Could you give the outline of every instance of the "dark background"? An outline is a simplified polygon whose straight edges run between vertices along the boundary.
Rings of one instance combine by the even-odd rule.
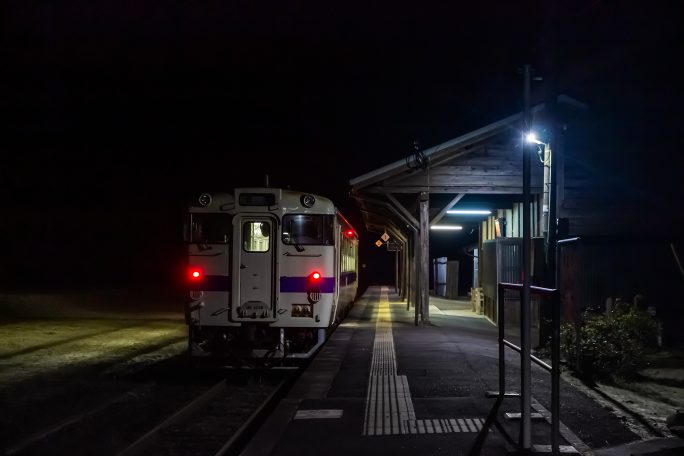
[[[2,162],[0,169],[1,233],[4,245],[0,269],[0,283],[4,289],[166,286],[178,284],[182,257],[181,229],[183,208],[189,199],[204,191],[230,191],[237,186],[261,186],[267,173],[271,184],[330,196],[362,234],[362,259],[382,282],[392,279],[387,254],[373,247],[377,235],[364,233],[357,207],[348,194],[348,180],[413,153],[414,140],[424,149],[521,110],[522,82],[518,69],[529,62],[541,77],[557,76],[562,91],[590,105],[591,130],[585,133],[597,152],[591,160],[596,169],[625,176],[623,180],[680,212],[681,180],[681,20],[675,3],[651,2],[640,5],[604,1],[429,3],[380,5],[318,2],[169,2],[91,0],[59,2],[10,2],[3,5],[0,57],[2,61]],[[466,233],[450,240],[435,239],[432,247],[456,256],[473,236]]]

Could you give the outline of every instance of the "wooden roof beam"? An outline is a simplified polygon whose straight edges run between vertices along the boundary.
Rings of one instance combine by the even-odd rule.
[[[390,193],[385,193],[385,196],[393,203],[388,207],[394,207],[402,213],[405,218],[409,221],[411,225],[417,229],[419,226],[419,222],[412,215],[403,205],[400,201],[399,201]]]
[[[456,205],[465,195],[464,193],[460,193],[455,196],[439,213],[434,216],[430,222],[430,226],[431,226],[437,223],[446,215],[447,211]]]
[[[430,193],[452,194],[457,193],[500,194],[522,194],[522,186],[495,186],[489,185],[481,186],[456,185],[452,186],[429,186]],[[407,193],[414,194],[422,191],[426,191],[426,186],[417,186],[412,186],[372,187],[368,189],[369,192],[389,195],[392,193]],[[534,194],[542,193],[542,186],[533,186],[530,191]]]

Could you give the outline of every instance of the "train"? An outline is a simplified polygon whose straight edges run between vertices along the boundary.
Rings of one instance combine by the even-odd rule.
[[[252,366],[262,363],[281,363],[311,358],[349,311],[357,296],[359,263],[358,254],[359,234],[330,199],[315,194],[271,187],[235,188],[233,193],[202,193],[189,205],[184,226],[184,236],[187,247],[187,279],[189,298],[185,311],[185,318],[188,329],[188,354],[193,359],[206,358],[221,359],[233,365]]]

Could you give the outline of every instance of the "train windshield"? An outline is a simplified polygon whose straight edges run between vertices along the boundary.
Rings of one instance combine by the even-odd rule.
[[[334,216],[330,215],[308,214],[292,214],[283,216],[282,240],[284,244],[291,245],[334,245],[333,225]]]
[[[210,213],[191,213],[189,223],[190,230],[186,230],[186,241],[191,243],[214,244],[226,244],[230,242],[232,229],[232,216],[228,214]]]

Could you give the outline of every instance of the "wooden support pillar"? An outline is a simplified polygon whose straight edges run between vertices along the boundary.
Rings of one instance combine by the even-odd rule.
[[[400,268],[400,260],[399,251],[395,250],[394,254],[395,258],[394,264],[395,270],[395,280],[394,282],[395,294],[399,295],[400,283],[400,278],[399,280],[400,272],[399,274]]]
[[[404,265],[405,269],[405,282],[406,304],[406,311],[410,310],[411,302],[411,290],[413,278],[411,268],[411,247],[412,241],[410,233],[406,241],[405,263]]]
[[[403,298],[407,300],[408,304],[408,281],[409,273],[408,275],[409,261],[408,251],[409,247],[409,242],[408,238],[404,245],[403,258],[403,272],[404,270],[403,279],[403,283],[404,293]]]
[[[412,280],[410,294],[411,292],[411,301],[413,304],[415,309],[414,324],[419,325],[420,305],[418,300],[420,285],[418,274],[419,268],[417,267],[419,256],[419,234],[416,230],[413,234],[411,254],[411,274]]]
[[[404,296],[406,300],[407,304],[407,310],[411,309],[410,308],[410,264],[411,266],[410,257],[410,235],[409,235],[405,244],[404,257]]]
[[[418,322],[418,315],[419,309],[417,288],[419,284],[418,279],[418,274],[419,268],[415,267],[418,260],[418,246],[419,242],[418,235],[418,222],[404,206],[390,193],[384,193],[391,203],[386,207],[407,225],[405,226],[411,230],[411,235],[409,236],[405,247],[406,251],[407,300],[407,310],[409,310],[412,302],[416,310],[416,325]]]
[[[421,322],[424,324],[429,324],[429,209],[429,192],[420,192],[420,199],[420,278],[418,282],[420,293],[420,299],[422,314],[422,318]]]
[[[403,301],[404,297],[404,251],[405,247],[402,242],[402,249],[398,253],[398,270],[399,274],[398,281],[398,294],[399,294],[398,298]]]

